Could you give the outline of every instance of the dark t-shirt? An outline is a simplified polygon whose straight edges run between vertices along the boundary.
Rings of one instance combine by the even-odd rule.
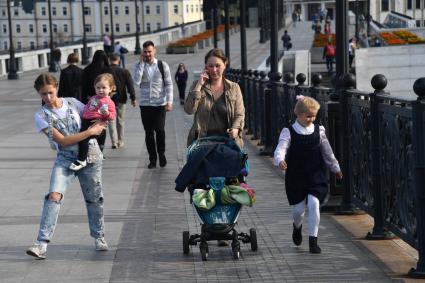
[[[219,100],[214,101],[212,108],[211,108],[209,120],[207,131],[207,136],[226,136],[228,127],[227,112],[227,110],[225,96],[224,94],[217,99]]]

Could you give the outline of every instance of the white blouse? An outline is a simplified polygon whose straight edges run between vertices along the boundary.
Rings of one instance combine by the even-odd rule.
[[[323,159],[325,163],[328,167],[331,172],[335,173],[341,171],[339,164],[333,152],[326,135],[324,126],[319,126],[320,136],[320,147]],[[279,166],[280,162],[284,160],[287,153],[288,147],[289,149],[291,139],[290,132],[288,128],[283,128],[280,134],[279,138],[279,142],[274,153],[274,165]],[[297,120],[292,126],[295,132],[302,135],[311,135],[314,131],[314,123],[307,127],[302,126]]]

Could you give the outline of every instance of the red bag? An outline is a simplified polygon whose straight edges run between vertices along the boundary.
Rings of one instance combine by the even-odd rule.
[[[332,45],[327,45],[326,48],[326,56],[332,57],[335,56],[335,47]]]

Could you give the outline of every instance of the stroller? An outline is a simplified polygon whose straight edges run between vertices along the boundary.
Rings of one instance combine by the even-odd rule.
[[[237,146],[234,141],[226,137],[213,136],[201,138],[188,147],[187,162],[180,173],[176,180],[176,190],[182,192],[187,187],[191,197],[191,202],[193,205],[201,221],[201,234],[196,234],[190,235],[189,231],[183,231],[183,254],[189,254],[189,245],[195,245],[199,244],[202,261],[207,260],[209,250],[207,241],[216,240],[231,240],[232,255],[234,259],[239,259],[240,255],[240,240],[244,243],[250,243],[252,252],[258,250],[257,241],[257,237],[255,228],[249,229],[249,234],[245,233],[238,233],[235,228],[242,206],[240,203],[224,204],[221,201],[221,191],[224,186],[230,182],[245,183],[245,178],[248,173],[247,154]],[[214,190],[215,196],[215,205],[208,210],[201,209],[195,205],[192,202],[192,197],[195,189]]]

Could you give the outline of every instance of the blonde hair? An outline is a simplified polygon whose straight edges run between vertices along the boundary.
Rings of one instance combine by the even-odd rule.
[[[314,99],[310,97],[300,96],[302,97],[297,98],[297,101],[294,109],[294,113],[297,115],[309,113],[314,112],[318,112],[318,111],[320,108],[320,104]]]
[[[109,85],[111,89],[111,93],[109,95],[111,98],[114,94],[115,95],[117,89],[116,86],[114,79],[112,75],[108,73],[104,73],[97,76],[94,82],[94,87],[98,82],[102,81],[106,81]]]

